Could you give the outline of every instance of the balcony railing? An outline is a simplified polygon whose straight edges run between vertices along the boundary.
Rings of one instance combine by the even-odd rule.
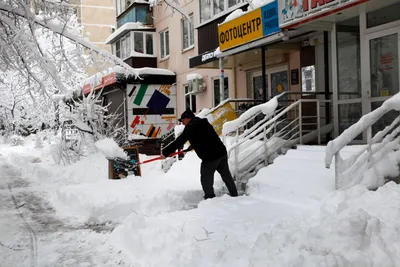
[[[145,4],[132,4],[131,6],[126,9],[123,13],[118,16],[117,21],[117,26],[118,28],[125,24],[125,23],[132,22],[139,22],[145,25],[153,25],[153,20],[152,13],[149,7],[149,5]]]

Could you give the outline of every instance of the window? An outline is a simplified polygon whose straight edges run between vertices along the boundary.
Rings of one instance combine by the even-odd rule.
[[[337,58],[338,86],[339,100],[357,98],[361,98],[361,63],[360,50],[361,52],[359,16],[337,23]]]
[[[395,21],[400,19],[400,3],[395,3],[395,4],[367,13],[367,28],[369,28],[381,25]]]
[[[121,58],[124,59],[127,57],[127,52],[126,54],[127,50],[126,52],[127,48],[127,44],[126,37],[125,37],[121,39]]]
[[[145,34],[146,36],[146,54],[153,55],[154,55],[153,42],[153,34]]]
[[[188,85],[185,85],[185,110],[188,109],[190,109],[192,112],[196,113],[196,95],[192,94],[189,93]]]
[[[112,45],[112,51],[114,55],[122,59],[125,59],[131,57],[132,51],[142,54],[150,55],[154,55],[154,46],[153,48],[154,42],[153,43],[154,33],[144,32],[136,32],[132,31],[114,43]],[[139,54],[135,56],[140,56]]]
[[[238,5],[242,4],[245,1],[241,0],[201,0],[199,1],[200,17],[200,23],[202,23],[211,19],[215,16],[223,12],[236,9]]]
[[[133,2],[130,0],[116,0],[117,12],[117,16],[124,12],[130,5]]]
[[[142,53],[144,53],[144,36],[142,32],[134,32],[134,48],[135,52]]]
[[[213,80],[214,99],[214,106],[217,106],[220,102],[220,80],[221,79],[217,78]],[[224,77],[224,99],[227,99],[229,96],[229,81],[228,77]]]
[[[169,57],[169,30],[165,30],[161,32],[160,33],[160,45],[161,55],[161,59],[166,58],[168,55]]]
[[[182,20],[182,36],[183,46],[183,50],[187,49],[193,46],[194,46],[194,23],[193,14],[191,14],[190,16],[189,14],[190,20],[190,24],[189,22],[186,18]]]

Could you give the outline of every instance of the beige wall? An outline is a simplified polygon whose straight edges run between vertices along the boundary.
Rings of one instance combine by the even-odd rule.
[[[297,85],[290,85],[290,91],[301,91],[301,86],[300,88],[301,82],[301,78],[300,59],[300,51],[297,51],[290,53],[289,66],[289,80],[290,78],[290,71],[294,69],[298,69],[299,71],[299,84]],[[290,84],[290,81],[289,82]]]
[[[219,77],[220,74],[218,69],[189,69],[189,58],[198,55],[197,36],[197,29],[194,30],[194,48],[186,51],[182,51],[182,15],[175,11],[173,15],[171,8],[166,8],[165,4],[154,7],[153,12],[155,26],[157,31],[156,46],[156,51],[158,51],[158,67],[174,71],[177,75],[177,115],[184,111],[184,86],[187,82],[186,75],[193,73],[197,73],[203,76],[207,86],[206,92],[197,95],[196,100],[197,112],[204,108],[209,108],[213,107],[213,93],[212,78]],[[159,32],[167,28],[169,29],[169,37],[170,41],[169,45],[170,49],[170,55],[168,59],[160,61],[160,43]],[[194,0],[188,1],[180,1],[182,7],[186,14],[191,14],[193,12],[195,28],[198,24],[198,1]],[[234,97],[232,87],[233,79],[230,71],[226,69],[225,74],[229,79],[230,97]]]
[[[80,21],[84,28],[83,32],[85,37],[94,45],[111,53],[111,46],[105,44],[105,40],[109,37],[112,32],[112,28],[115,28],[116,22],[115,0],[82,0],[78,2],[78,13],[80,16]],[[92,67],[87,69],[88,75],[91,75],[99,71],[95,68]]]

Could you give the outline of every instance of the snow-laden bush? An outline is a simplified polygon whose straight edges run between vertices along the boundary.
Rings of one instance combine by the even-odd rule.
[[[40,135],[36,135],[35,142],[35,148],[38,149],[43,148],[43,141]]]
[[[9,137],[9,143],[13,146],[23,146],[24,144],[24,138],[18,135],[13,135]]]

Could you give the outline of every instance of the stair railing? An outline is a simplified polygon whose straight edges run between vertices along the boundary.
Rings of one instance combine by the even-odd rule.
[[[351,126],[335,139],[329,142],[326,149],[325,162],[326,168],[330,168],[334,157],[335,167],[335,189],[346,189],[356,184],[363,183],[369,188],[372,189],[382,185],[382,180],[379,181],[375,180],[363,181],[364,177],[367,172],[372,171],[386,154],[395,152],[396,149],[399,149],[400,139],[398,135],[400,131],[400,116],[396,117],[391,124],[387,126],[382,130],[378,132],[372,137],[372,126],[387,113],[394,110],[398,110],[400,105],[400,92],[384,102],[380,107],[369,113],[361,117],[359,121]],[[359,150],[357,153],[345,159],[340,156],[343,148],[348,145],[365,131],[367,131],[367,145]]]
[[[313,139],[317,139],[319,145],[321,142],[321,103],[329,104],[332,100],[308,99],[300,99],[286,107],[277,110],[273,116],[267,116],[258,122],[249,129],[241,133],[239,128],[247,124],[249,120],[242,120],[242,122],[235,130],[235,141],[228,149],[229,157],[233,152],[233,174],[239,189],[244,190],[249,176],[250,172],[257,170],[257,166],[264,166],[269,164],[272,156],[276,155],[279,150],[286,146],[292,146],[295,144],[303,144],[304,137],[315,132]],[[302,112],[304,103],[315,103],[316,111],[314,116],[305,116]],[[245,145],[248,140],[252,140],[252,145],[249,149],[254,153],[251,153],[253,159],[249,160],[244,151],[246,151]],[[285,95],[282,94],[269,101],[275,101]],[[314,121],[309,122],[310,118]]]

